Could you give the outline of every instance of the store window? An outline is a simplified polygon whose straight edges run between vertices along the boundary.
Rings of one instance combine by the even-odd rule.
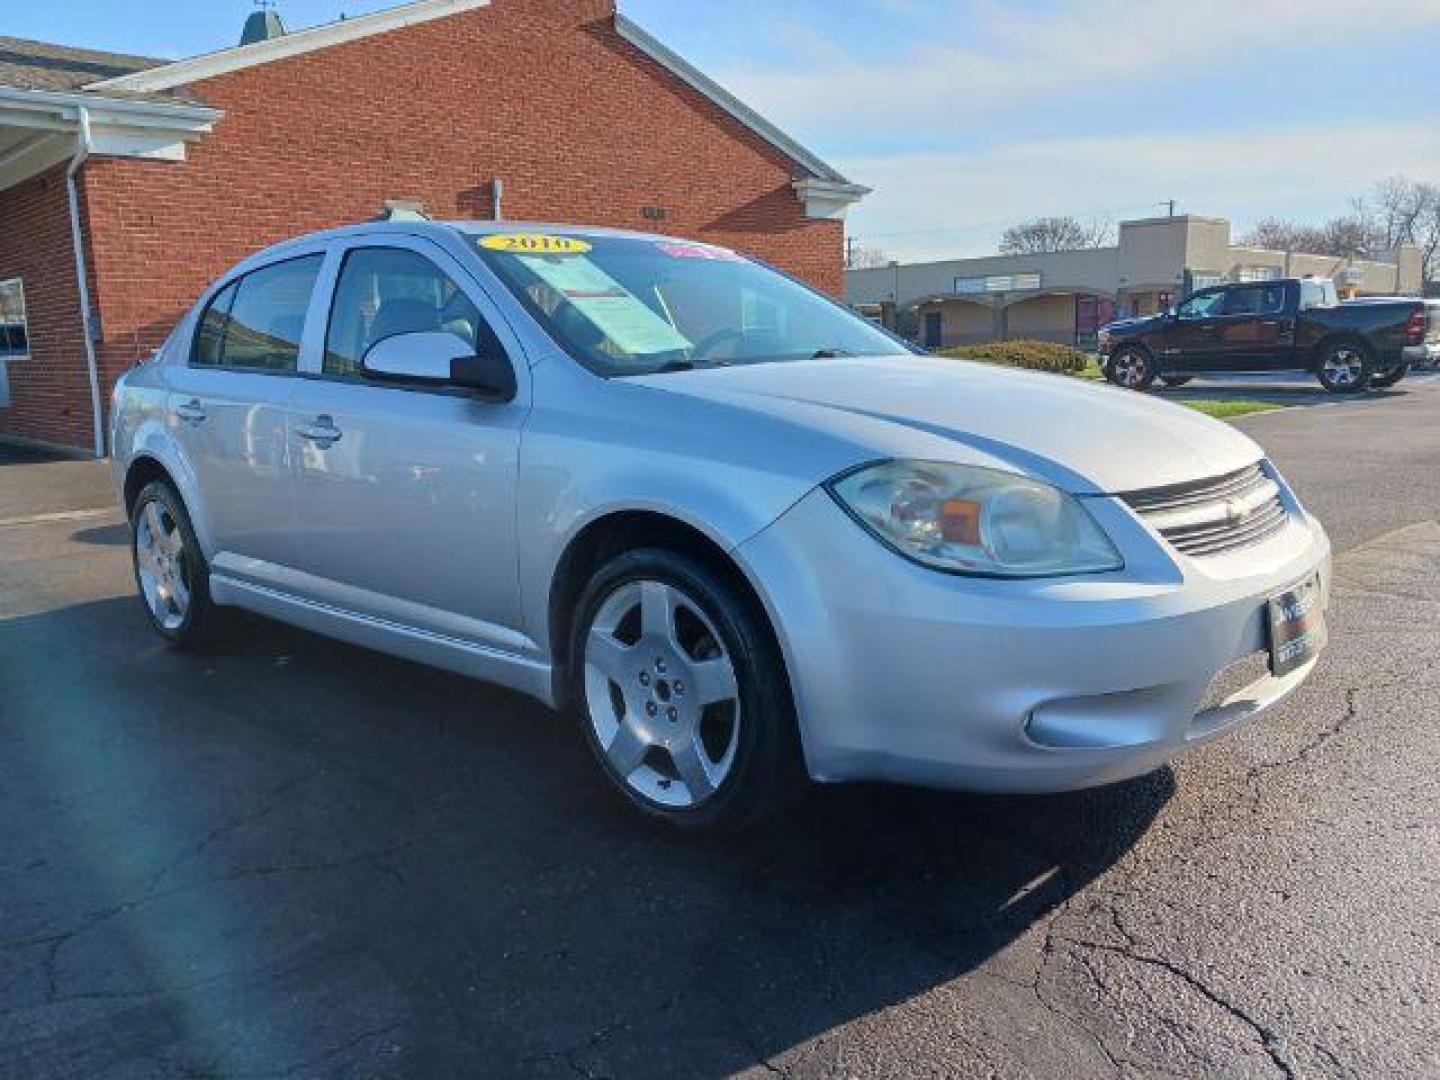
[[[28,326],[26,316],[24,292],[21,279],[0,280],[0,360],[28,357],[29,353]]]

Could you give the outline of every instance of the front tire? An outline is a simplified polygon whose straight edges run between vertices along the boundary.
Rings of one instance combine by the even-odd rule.
[[[1114,384],[1123,388],[1141,391],[1148,390],[1155,382],[1157,373],[1153,359],[1146,350],[1136,347],[1125,347],[1115,352],[1111,357],[1108,376]]]
[[[1330,393],[1344,395],[1362,392],[1370,385],[1373,377],[1373,362],[1366,347],[1356,342],[1340,342],[1327,346],[1321,353],[1317,377],[1323,388]]]
[[[158,480],[143,487],[131,510],[131,536],[132,564],[137,588],[153,629],[173,647],[181,649],[197,646],[209,637],[217,617],[209,590],[209,570],[182,500],[170,483]]]
[[[684,831],[731,831],[757,822],[783,805],[803,782],[793,705],[784,668],[768,625],[749,597],[704,563],[671,550],[641,549],[619,555],[596,572],[579,601],[570,644],[570,695],[590,747],[611,787],[629,804],[651,819]]]
[[[1384,389],[1396,385],[1408,375],[1411,369],[1411,364],[1403,363],[1394,368],[1372,376],[1369,386],[1373,389]]]

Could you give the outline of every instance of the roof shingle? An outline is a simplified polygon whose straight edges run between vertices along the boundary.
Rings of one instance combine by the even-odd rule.
[[[79,92],[92,83],[165,65],[170,60],[73,47],[0,35],[0,88],[55,92]],[[182,91],[154,93],[107,93],[108,96],[165,102],[192,101],[192,96]]]

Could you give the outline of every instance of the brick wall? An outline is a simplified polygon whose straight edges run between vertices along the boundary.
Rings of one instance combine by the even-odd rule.
[[[7,361],[10,405],[0,408],[0,433],[72,447],[93,447],[92,414],[65,183],[65,166],[57,166],[0,194],[0,280],[20,277],[24,285],[30,357]]]
[[[296,233],[373,218],[387,199],[419,198],[433,217],[490,217],[490,182],[503,179],[505,217],[625,226],[699,237],[763,256],[839,296],[843,288],[841,222],[807,220],[791,185],[798,169],[786,157],[621,39],[613,27],[614,4],[605,0],[495,0],[492,6],[200,82],[188,89],[227,115],[183,163],[97,158],[85,167],[84,194],[91,223],[105,386],[136,358],[158,345],[174,320],[215,275],[247,254]],[[647,220],[643,210],[663,206],[665,221]]]

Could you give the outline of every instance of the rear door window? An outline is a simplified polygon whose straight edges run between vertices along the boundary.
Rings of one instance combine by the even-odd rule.
[[[1255,285],[1231,290],[1227,294],[1223,314],[1229,316],[1254,316],[1272,314],[1282,310],[1284,294],[1282,285]]]
[[[319,254],[273,264],[249,273],[220,292],[207,309],[201,321],[192,362],[197,365],[258,372],[289,374],[296,372],[307,312],[323,259]]]

